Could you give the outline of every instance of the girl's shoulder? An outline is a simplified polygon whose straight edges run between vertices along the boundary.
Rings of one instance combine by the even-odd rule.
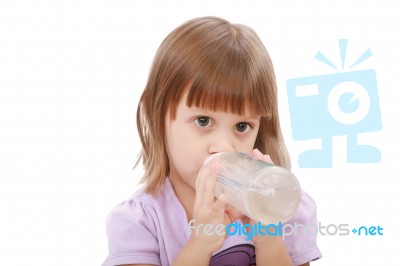
[[[112,221],[120,219],[128,219],[133,222],[136,220],[150,219],[152,216],[156,215],[156,210],[157,200],[150,194],[146,193],[143,187],[141,187],[134,192],[130,197],[114,206],[109,213],[107,219],[108,225]]]
[[[125,223],[147,225],[153,224],[159,220],[164,216],[168,216],[174,214],[177,216],[182,216],[183,207],[176,196],[168,179],[167,178],[164,186],[156,196],[145,192],[144,188],[140,188],[127,199],[118,204],[112,208],[107,217],[107,227],[113,227],[116,225],[121,225],[121,223]]]
[[[154,209],[154,205],[151,200],[150,195],[144,192],[144,190],[140,188],[127,199],[119,203],[113,207],[107,216],[107,229],[113,231],[114,229],[130,227],[140,224],[145,224],[149,225],[151,220],[153,220],[156,214]]]
[[[104,265],[117,265],[137,263],[141,264],[164,265],[168,265],[168,258],[175,257],[176,246],[183,247],[190,235],[190,230],[187,224],[186,214],[183,207],[176,196],[168,179],[167,179],[163,188],[157,195],[152,195],[145,192],[143,188],[138,189],[133,195],[126,200],[113,207],[107,218],[106,226],[109,250],[109,255]],[[166,245],[162,243],[174,243],[174,245]]]

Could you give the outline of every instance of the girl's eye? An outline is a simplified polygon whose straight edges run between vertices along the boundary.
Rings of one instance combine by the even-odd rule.
[[[198,126],[203,127],[210,127],[211,125],[211,121],[209,117],[199,117],[195,119],[195,122]]]
[[[241,122],[237,124],[236,123],[235,128],[236,130],[242,133],[245,132],[246,132],[252,128],[253,127],[249,124],[245,122]]]

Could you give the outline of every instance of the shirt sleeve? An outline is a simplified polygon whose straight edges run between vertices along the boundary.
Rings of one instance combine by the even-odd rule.
[[[307,193],[303,191],[301,197],[301,201],[298,209],[293,217],[283,225],[282,236],[290,256],[294,265],[300,265],[321,258],[322,256],[316,242],[318,231],[317,212],[316,203]]]
[[[108,215],[106,223],[108,242],[109,254],[102,266],[109,266],[125,264],[146,264],[161,265],[160,260],[159,250],[156,227],[152,218],[152,210],[146,206],[143,202],[137,202],[131,199],[116,206]]]

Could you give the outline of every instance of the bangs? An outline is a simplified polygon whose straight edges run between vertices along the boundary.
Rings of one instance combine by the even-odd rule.
[[[250,111],[252,115],[258,115],[263,117],[270,118],[272,114],[273,104],[267,100],[270,98],[264,96],[268,91],[272,93],[272,89],[265,87],[268,86],[267,82],[263,82],[261,76],[253,80],[248,68],[243,65],[236,66],[226,61],[226,66],[215,64],[213,68],[206,68],[206,71],[194,78],[192,85],[188,90],[187,102],[186,103],[189,107],[193,106],[214,111],[219,111],[233,113],[239,115],[244,115],[246,109]]]

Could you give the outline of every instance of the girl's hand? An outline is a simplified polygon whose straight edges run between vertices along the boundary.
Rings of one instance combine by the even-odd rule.
[[[188,243],[184,247],[178,255],[174,262],[174,265],[193,265],[194,261],[198,265],[208,265],[213,252],[219,249],[223,244],[225,237],[225,228],[227,224],[231,223],[232,219],[237,219],[240,215],[232,208],[225,210],[225,199],[223,194],[216,200],[214,194],[216,179],[220,169],[217,158],[203,165],[198,174],[196,182],[196,194],[193,212],[193,219],[190,223],[192,230]]]
[[[196,182],[196,195],[194,204],[193,217],[194,221],[192,224],[194,228],[189,241],[200,250],[211,256],[211,254],[222,246],[225,236],[225,225],[230,222],[224,211],[225,205],[225,199],[223,194],[216,200],[214,196],[214,192],[217,176],[220,170],[220,167],[217,160],[213,160],[213,161],[206,163],[201,169],[198,174]],[[210,227],[206,230],[205,226]]]

